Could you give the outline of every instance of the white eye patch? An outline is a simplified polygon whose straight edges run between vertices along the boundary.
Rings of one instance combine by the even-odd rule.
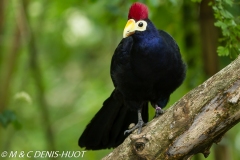
[[[138,31],[145,31],[147,27],[147,22],[142,20],[141,20],[137,22],[135,28],[136,26],[135,30]]]

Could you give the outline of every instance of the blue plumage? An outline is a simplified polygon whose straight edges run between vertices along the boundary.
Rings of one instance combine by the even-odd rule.
[[[124,31],[124,37],[116,49],[112,58],[111,69],[111,77],[115,88],[110,97],[104,102],[103,106],[100,110],[94,117],[88,125],[79,140],[79,146],[94,150],[106,148],[117,147],[134,129],[138,129],[138,133],[140,133],[144,123],[148,121],[148,103],[149,101],[156,110],[156,116],[161,114],[169,99],[170,95],[175,89],[181,85],[185,77],[186,71],[186,66],[182,60],[179,48],[173,38],[167,33],[161,30],[157,30],[150,20],[148,18],[140,19],[142,17],[146,17],[147,7],[137,3],[130,10],[134,13],[133,15],[129,14],[129,17],[137,16],[139,20],[130,19],[127,24]],[[144,8],[140,15],[133,9],[137,6],[138,9]],[[127,130],[129,123],[137,123],[132,129]]]

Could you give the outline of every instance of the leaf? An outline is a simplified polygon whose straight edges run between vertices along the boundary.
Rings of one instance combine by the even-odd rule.
[[[219,39],[221,40],[222,44],[225,44],[225,47],[221,46],[218,47],[217,51],[219,56],[224,56],[237,57],[232,55],[234,50],[236,54],[239,54],[238,50],[240,46],[239,43],[239,38],[237,37],[240,37],[239,24],[238,18],[234,12],[232,13],[230,12],[234,10],[227,7],[230,6],[232,7],[234,1],[232,0],[216,0],[215,3],[212,3],[212,7],[214,12],[214,14],[216,21],[214,24],[216,26],[220,28],[221,28],[223,37]]]
[[[228,18],[231,19],[235,17],[231,14],[231,13],[226,10],[222,10],[221,12],[222,16],[226,17],[224,18]]]
[[[220,21],[218,21],[214,23],[215,26],[223,28],[227,28],[227,26],[224,22]]]
[[[217,49],[218,55],[221,56],[228,56],[229,54],[229,49],[227,47],[219,46]]]
[[[5,129],[10,123],[13,123],[15,129],[20,129],[21,127],[21,125],[17,118],[16,114],[12,111],[10,110],[5,110],[1,113],[0,114],[0,122]]]
[[[13,112],[9,110],[7,110],[3,111],[0,115],[0,121],[3,127],[6,128],[7,126],[11,121],[12,118],[13,120],[15,115],[13,115],[14,113]]]
[[[233,3],[233,0],[225,0],[224,2],[230,6],[232,7]]]

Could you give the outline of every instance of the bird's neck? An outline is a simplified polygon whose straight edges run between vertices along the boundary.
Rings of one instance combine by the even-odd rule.
[[[134,43],[133,48],[134,50],[138,52],[149,53],[159,51],[159,50],[161,47],[161,45],[159,45],[163,42],[162,41],[160,37],[152,36],[154,37],[149,37],[138,39],[140,40],[135,40],[136,43]]]

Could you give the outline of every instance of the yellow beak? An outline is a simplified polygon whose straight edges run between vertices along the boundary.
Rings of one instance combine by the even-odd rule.
[[[125,38],[135,33],[136,25],[135,24],[135,20],[133,19],[129,19],[124,29],[123,34],[123,38]]]

